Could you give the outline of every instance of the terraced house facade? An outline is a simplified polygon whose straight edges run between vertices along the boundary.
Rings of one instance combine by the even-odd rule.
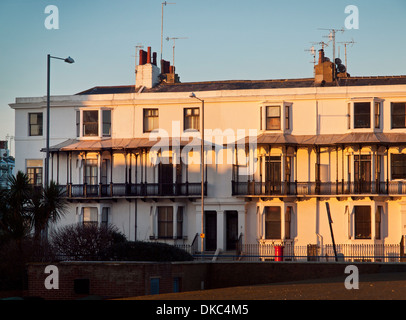
[[[336,244],[351,245],[399,244],[406,231],[406,76],[352,77],[328,59],[321,50],[314,78],[248,81],[224,81],[181,83],[173,68],[163,61],[159,67],[149,51],[140,53],[136,86],[96,87],[74,95],[51,97],[51,119],[50,178],[62,187],[70,203],[69,210],[61,225],[79,222],[113,223],[131,240],[161,241],[178,245],[203,244],[206,251],[235,250],[237,244],[276,244],[319,247],[332,242],[331,225]],[[15,111],[16,171],[21,170],[29,174],[32,184],[43,184],[45,145],[46,101],[43,97],[18,98],[10,105]],[[204,180],[201,184],[200,148],[202,127],[205,131]],[[202,185],[204,194],[204,212],[202,217],[201,202]],[[331,221],[328,216],[326,202],[330,209]],[[203,230],[204,238],[198,237]]]

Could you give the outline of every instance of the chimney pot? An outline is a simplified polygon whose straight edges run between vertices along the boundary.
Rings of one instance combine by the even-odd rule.
[[[155,52],[153,52],[153,57],[152,64],[156,66],[157,64],[157,53]]]
[[[143,65],[144,64],[143,55],[143,51],[141,48],[139,51],[139,65]]]
[[[147,59],[146,63],[149,63],[150,65],[151,61],[151,47],[148,47]]]

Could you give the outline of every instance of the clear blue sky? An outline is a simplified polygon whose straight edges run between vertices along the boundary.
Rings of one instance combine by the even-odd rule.
[[[344,12],[346,5],[356,5],[359,10],[359,29],[347,30],[337,34],[337,42],[354,40],[356,44],[348,49],[348,70],[351,75],[406,75],[406,0],[377,1],[373,0],[283,0],[168,0],[175,3],[164,6],[164,59],[172,60],[172,41],[165,41],[166,37],[188,37],[176,41],[175,53],[176,69],[182,82],[211,80],[300,78],[313,76],[312,57],[305,49],[309,49],[313,42],[327,41],[328,32],[318,28],[342,28],[348,15]],[[77,1],[55,0],[0,0],[0,139],[4,139],[7,134],[14,135],[14,112],[7,104],[14,102],[16,97],[46,96],[46,56],[73,57],[77,63],[69,65],[57,60],[52,60],[51,95],[74,94],[94,86],[135,84],[135,45],[141,44],[160,54],[162,0],[87,0]],[[48,5],[56,5],[59,10],[59,30],[49,30],[45,28],[44,22],[48,15],[44,11]],[[344,46],[337,44],[337,56],[339,45],[342,60],[344,60]],[[332,57],[332,44],[326,50],[327,56]]]

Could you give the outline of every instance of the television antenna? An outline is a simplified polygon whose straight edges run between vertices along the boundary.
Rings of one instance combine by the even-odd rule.
[[[345,29],[344,28],[340,29],[331,29],[333,28],[327,29],[323,28],[319,28],[319,30],[326,30],[330,31],[329,35],[324,37],[328,37],[330,42],[331,40],[333,43],[333,62],[335,65],[335,51],[336,37],[336,33],[339,32],[344,33]],[[335,67],[334,70],[334,78],[335,76]]]
[[[305,49],[306,52],[310,52],[313,57],[313,61],[310,63],[313,63],[313,70],[315,75],[315,70],[314,70],[316,63],[316,52],[314,46],[313,46],[309,49]]]
[[[322,48],[324,52],[324,48],[327,47],[328,47],[328,43],[327,43],[323,41],[319,42],[312,42],[313,45],[320,45]]]
[[[343,44],[344,44],[345,52],[345,65],[348,72],[347,56],[347,46],[350,45],[352,47],[356,42],[355,43],[353,39],[351,41],[345,42],[337,42]]]
[[[162,61],[163,41],[163,27],[164,11],[164,6],[166,6],[168,4],[177,4],[175,3],[170,3],[166,1],[165,0],[162,4],[161,22],[161,53],[160,58]]]
[[[172,40],[173,40],[173,61],[172,65],[175,66],[175,44],[176,40],[181,39],[189,39],[186,37],[171,37],[173,38],[167,37],[166,39],[167,41]]]

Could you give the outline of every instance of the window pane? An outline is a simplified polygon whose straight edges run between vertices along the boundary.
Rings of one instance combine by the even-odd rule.
[[[41,136],[43,133],[43,118],[42,113],[30,113],[29,116],[29,135],[32,136]]]
[[[291,222],[292,206],[291,208],[290,206],[286,208],[285,219],[285,237],[286,239],[290,239],[291,237]]]
[[[280,115],[280,107],[278,106],[268,106],[267,109],[267,117],[279,117]]]
[[[267,106],[266,113],[266,129],[269,130],[280,130],[281,128],[280,108],[280,106]]]
[[[371,207],[369,206],[356,206],[354,207],[355,217],[355,238],[358,239],[370,239],[371,237]]]
[[[158,109],[144,109],[144,119],[143,123],[144,127],[144,132],[150,132],[156,129],[158,129]]]
[[[391,163],[392,179],[406,179],[406,154],[392,154],[391,157]]]
[[[177,238],[182,238],[183,236],[183,207],[178,207],[177,218]]]
[[[80,111],[76,111],[76,136],[79,137],[80,135]]]
[[[285,108],[285,129],[288,130],[290,129],[290,108],[291,107],[287,106]]]
[[[371,113],[370,107],[370,103],[354,103],[354,128],[370,128],[370,111]]]
[[[268,239],[281,239],[281,211],[280,207],[266,207],[265,210],[265,238]]]
[[[98,184],[98,167],[97,160],[92,159],[88,159],[86,160],[85,171],[85,183],[89,185],[94,185]]]
[[[103,207],[102,210],[102,224],[106,225],[108,224],[109,212],[109,208],[105,207]]]
[[[27,159],[26,161],[27,167],[42,167],[43,165],[43,160],[31,159]]]
[[[381,239],[381,216],[383,212],[383,208],[382,206],[378,206],[377,209],[375,216],[375,238],[377,239]]]
[[[374,109],[375,113],[374,113],[375,115],[375,128],[379,128],[380,126],[380,103],[376,102],[375,105],[375,111]]]
[[[173,207],[159,207],[158,210],[158,237],[161,238],[172,238],[173,236]]]
[[[83,111],[83,135],[86,136],[98,136],[98,111]]]
[[[406,128],[406,103],[392,103],[391,106],[391,116],[392,128]]]
[[[199,112],[199,108],[185,108],[184,111],[184,130],[194,129],[195,130],[199,130],[200,126],[199,124],[200,122]]]
[[[111,110],[103,110],[102,117],[103,115],[103,136],[111,136]]]
[[[83,222],[85,223],[92,222],[96,222],[98,221],[97,217],[98,215],[97,208],[91,207],[86,207],[84,208],[83,209]]]
[[[267,118],[267,122],[266,127],[267,125],[267,130],[280,130],[280,118]]]

